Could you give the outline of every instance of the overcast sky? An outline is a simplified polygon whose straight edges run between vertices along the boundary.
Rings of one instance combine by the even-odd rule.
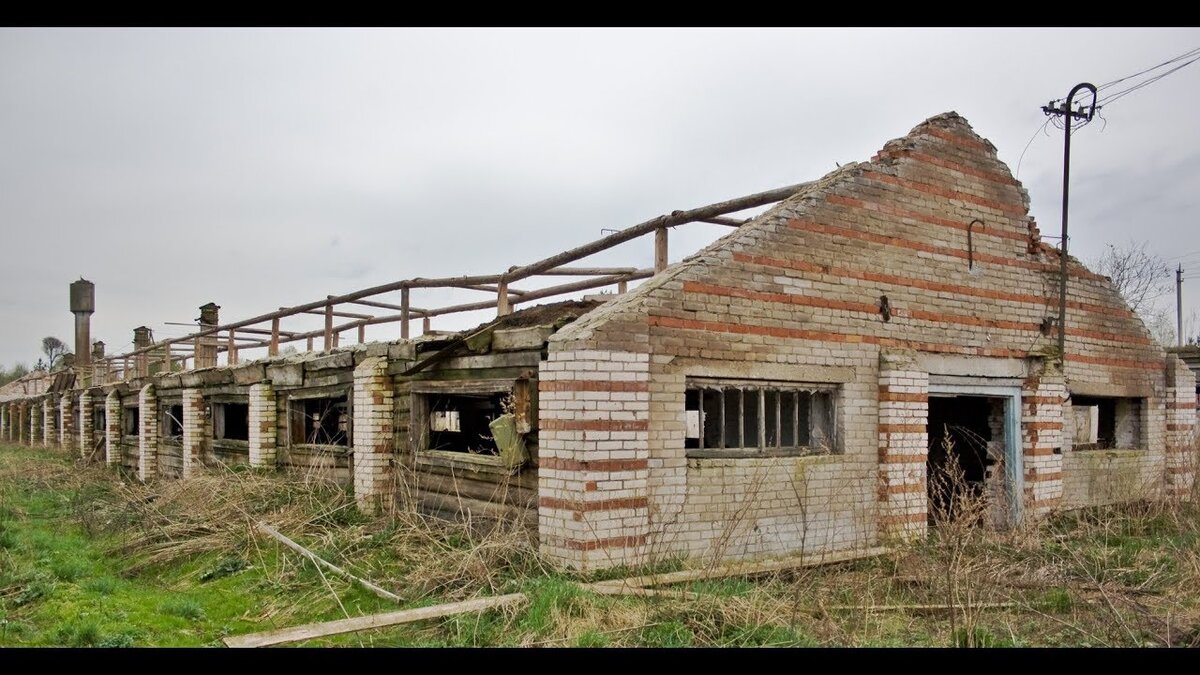
[[[1083,80],[1099,84],[1135,73],[1200,46],[1198,29],[1079,30],[0,30],[0,364],[36,361],[45,334],[73,342],[67,284],[81,276],[96,282],[97,308],[91,333],[114,353],[129,349],[134,326],[149,325],[159,339],[186,333],[201,304],[215,300],[227,321],[403,278],[493,272],[535,260],[660,214],[819,177],[844,162],[861,161],[929,116],[951,110],[962,113],[1012,168],[1045,117],[1039,108]],[[1126,96],[1101,111],[1106,119],[1072,136],[1071,253],[1090,259],[1110,243],[1141,239],[1198,278],[1185,284],[1185,313],[1200,311],[1200,114],[1199,63]],[[1059,233],[1063,133],[1052,128],[1032,141],[1019,169],[1044,235]],[[672,233],[672,261],[723,233],[719,226],[690,226]],[[644,239],[596,262],[648,266],[653,246]],[[486,296],[415,296],[414,306]],[[459,328],[487,317],[437,321],[434,328]],[[370,337],[395,338],[394,325]]]

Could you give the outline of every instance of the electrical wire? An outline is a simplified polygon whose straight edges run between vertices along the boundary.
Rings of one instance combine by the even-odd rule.
[[[1019,178],[1019,176],[1023,158],[1034,140],[1037,138],[1038,134],[1044,132],[1046,128],[1055,117],[1048,117],[1046,121],[1033,134],[1027,143],[1020,156],[1015,170],[1014,178]]]
[[[1200,46],[1171,59],[1137,73],[1102,84],[1097,87],[1097,91],[1101,91],[1120,83],[1145,74],[1162,67],[1200,53]]]
[[[1200,56],[1198,56],[1154,77],[1150,78],[1117,93],[1109,95],[1099,101],[1096,105],[1109,105],[1132,92],[1147,86],[1200,60]]]

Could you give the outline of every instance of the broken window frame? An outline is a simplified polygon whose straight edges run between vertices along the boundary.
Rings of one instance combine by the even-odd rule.
[[[287,447],[297,449],[310,449],[340,452],[350,452],[353,447],[353,396],[349,387],[340,386],[334,389],[323,389],[292,393],[287,396],[286,413]],[[297,442],[295,424],[304,424],[308,402],[316,400],[331,400],[341,404],[344,398],[346,427],[342,434],[346,443],[323,443]],[[307,439],[307,435],[302,432],[302,437]]]
[[[1072,424],[1071,451],[1145,450],[1147,434],[1147,399],[1143,397],[1129,396],[1103,396],[1076,394],[1070,394],[1068,401],[1073,419],[1063,422]],[[1076,432],[1074,415],[1077,408],[1097,407],[1097,442],[1080,442]],[[1134,427],[1131,441],[1123,439],[1120,430],[1122,419],[1120,408],[1124,406],[1132,407],[1125,414],[1132,417]],[[1099,434],[1108,427],[1112,428],[1111,439],[1103,437]],[[1112,417],[1111,423],[1104,418],[1110,413]]]
[[[183,428],[183,408],[181,400],[169,401],[160,401],[160,421],[159,426],[160,440],[167,443],[182,444]],[[171,423],[173,419],[178,425],[178,434],[174,435],[170,433],[173,429]],[[178,409],[179,416],[176,419],[173,410]]]
[[[519,434],[533,433],[533,423],[535,416],[537,381],[526,377],[513,379],[485,379],[466,382],[452,381],[414,381],[410,390],[410,448],[418,463],[426,463],[439,460],[448,460],[452,462],[487,463],[503,466],[499,454],[470,453],[465,451],[430,448],[432,436],[432,419],[431,399],[436,396],[475,395],[511,395]]]
[[[120,419],[121,427],[121,438],[138,438],[140,435],[140,407],[136,405],[122,407]],[[131,425],[133,429],[132,433],[127,433]]]
[[[687,377],[685,387],[685,412],[699,412],[698,447],[686,448],[689,439],[685,428],[685,455],[689,458],[744,458],[838,454],[840,450],[836,428],[838,395],[839,387],[835,384],[771,380],[695,377]],[[708,396],[716,396],[720,412],[713,417],[719,426],[716,432],[717,447],[705,446],[706,427],[705,402]],[[730,447],[726,426],[734,409],[739,419],[737,447]],[[728,394],[732,391],[738,391],[738,406],[728,407]],[[784,414],[784,398],[790,398],[793,408],[790,415]],[[696,409],[690,409],[687,400],[696,391]],[[753,408],[754,425],[747,424],[746,412]],[[784,423],[790,417],[792,429],[790,434],[785,434]],[[802,417],[807,427],[807,434],[801,429]],[[784,440],[790,436],[792,443],[784,446]],[[753,445],[747,446],[748,437],[753,440]],[[774,429],[767,428],[772,418]],[[801,406],[806,399],[807,410]],[[807,441],[800,442],[807,435]]]
[[[236,447],[248,447],[249,441],[249,402],[248,397],[229,396],[217,396],[212,398],[208,408],[211,422],[208,432],[212,441],[217,445],[224,444]],[[246,411],[245,438],[231,438],[222,434],[227,433],[227,421],[228,406],[235,406],[244,407]]]

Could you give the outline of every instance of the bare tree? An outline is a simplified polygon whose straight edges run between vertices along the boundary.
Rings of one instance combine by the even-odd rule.
[[[1147,251],[1148,241],[1137,242],[1131,239],[1125,245],[1108,244],[1106,252],[1093,263],[1097,272],[1109,277],[1132,310],[1145,318],[1149,324],[1155,302],[1171,290],[1171,269],[1161,257]]]
[[[42,350],[47,359],[46,370],[52,370],[61,364],[62,358],[71,352],[63,341],[53,336],[48,336],[43,338],[42,343]]]

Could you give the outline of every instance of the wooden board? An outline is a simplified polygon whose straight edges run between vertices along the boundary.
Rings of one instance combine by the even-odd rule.
[[[352,632],[397,625],[470,612],[475,612],[524,602],[527,598],[522,592],[487,598],[482,598],[459,602],[320,623],[316,623],[272,631],[224,638],[225,645],[229,647],[263,647]]]

